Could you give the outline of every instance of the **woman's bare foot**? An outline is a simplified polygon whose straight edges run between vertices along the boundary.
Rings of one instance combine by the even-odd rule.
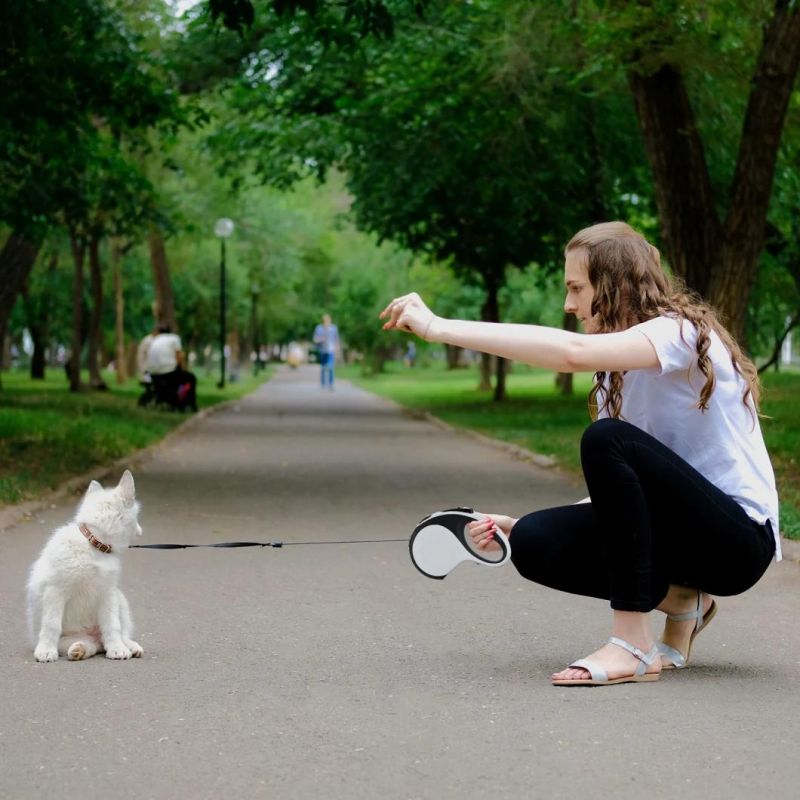
[[[612,635],[622,639],[645,653],[650,652],[654,645],[648,621],[648,613],[615,611]],[[585,658],[595,663],[606,671],[609,680],[633,675],[641,662],[637,657],[615,644],[608,643]],[[578,667],[569,667],[551,676],[551,680],[589,680],[591,676],[588,670]],[[646,666],[646,674],[658,674],[661,670],[661,662],[656,658],[654,663]]]
[[[505,515],[495,514],[484,514],[485,520],[472,522],[468,526],[468,533],[476,549],[489,552],[501,549],[494,536],[496,529],[501,530],[509,538],[512,529],[518,520]]]
[[[697,608],[698,589],[681,586],[671,585],[663,602],[656,608],[668,615],[678,615],[695,612]],[[692,635],[697,625],[696,617],[685,620],[666,620],[662,639],[663,643],[688,657]],[[711,595],[702,593],[701,611],[703,618],[707,615],[714,601]],[[662,654],[662,664],[667,667],[672,667],[674,662],[668,657]]]

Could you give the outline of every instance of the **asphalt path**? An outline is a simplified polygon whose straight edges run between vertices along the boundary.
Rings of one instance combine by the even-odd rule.
[[[145,653],[141,660],[35,663],[26,638],[24,602],[25,574],[52,529],[72,517],[77,499],[69,496],[0,535],[0,798],[310,798],[797,798],[800,784],[800,628],[797,617],[800,565],[792,560],[771,567],[759,586],[742,596],[722,599],[718,616],[696,642],[690,669],[665,673],[658,683],[596,688],[553,688],[547,676],[598,647],[609,633],[609,611],[603,602],[554,592],[524,581],[511,566],[495,569],[463,564],[444,581],[427,580],[412,567],[405,542],[334,544],[336,540],[406,538],[423,514],[458,504],[515,515],[581,498],[583,487],[563,474],[519,461],[500,449],[405,415],[392,404],[340,381],[333,393],[320,390],[315,368],[281,372],[254,394],[199,421],[133,465],[146,543],[246,540],[324,543],[275,549],[128,551],[122,577]]]

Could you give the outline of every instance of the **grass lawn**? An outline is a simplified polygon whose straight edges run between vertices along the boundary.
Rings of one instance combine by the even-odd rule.
[[[555,393],[553,373],[516,365],[507,382],[509,398],[504,404],[493,404],[490,393],[477,391],[478,377],[476,368],[448,371],[439,363],[408,369],[397,363],[390,363],[385,374],[363,377],[358,367],[350,366],[339,369],[339,373],[370,391],[389,397],[406,406],[427,411],[451,424],[481,432],[498,439],[516,444],[538,453],[554,456],[561,466],[576,473],[580,471],[579,441],[583,430],[589,422],[587,396],[591,383],[591,375],[575,375],[575,394],[571,397],[563,397]],[[800,540],[800,401],[800,371],[765,374],[762,412],[770,418],[760,420],[775,469],[781,503],[781,525],[784,536]]]
[[[125,456],[161,438],[187,419],[189,415],[147,408],[142,410],[135,403],[142,389],[134,379],[118,386],[113,375],[104,376],[110,391],[70,393],[62,370],[48,369],[45,381],[33,381],[22,371],[3,372],[0,394],[0,505],[17,503],[32,498],[72,477]],[[248,394],[269,376],[268,370],[257,377],[248,376],[219,390],[216,385],[217,376],[208,377],[198,372],[197,396],[200,409]]]

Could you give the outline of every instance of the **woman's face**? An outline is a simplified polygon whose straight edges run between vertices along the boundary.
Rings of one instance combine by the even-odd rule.
[[[594,290],[589,281],[586,254],[584,250],[578,249],[569,252],[566,256],[564,273],[565,277],[566,295],[564,306],[564,311],[575,315],[582,324],[586,333],[595,333],[598,327],[597,316],[593,316],[591,310]]]

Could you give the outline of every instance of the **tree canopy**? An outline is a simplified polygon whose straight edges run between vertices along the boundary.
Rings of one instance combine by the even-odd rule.
[[[469,3],[397,0],[202,0],[178,19],[164,0],[87,0],[21,3],[6,3],[0,46],[0,222],[6,240],[0,252],[0,331],[23,288],[27,290],[27,320],[35,319],[41,275],[27,281],[34,262],[41,274],[61,274],[73,262],[72,350],[101,347],[89,329],[108,324],[106,272],[122,278],[135,307],[128,322],[141,326],[154,299],[158,314],[176,320],[198,347],[211,340],[216,320],[216,241],[208,235],[216,216],[237,217],[237,247],[232,249],[233,325],[253,339],[299,337],[324,306],[344,317],[377,308],[381,293],[430,271],[445,303],[459,299],[487,320],[541,312],[516,297],[533,297],[514,276],[517,269],[537,287],[551,287],[564,244],[576,229],[603,219],[626,218],[661,246],[671,269],[725,312],[733,332],[767,360],[795,317],[798,294],[796,235],[800,101],[795,87],[800,55],[800,9],[790,0],[715,0],[701,5],[685,0],[560,0],[542,5],[519,0],[475,0]],[[354,318],[350,335],[362,352],[381,346]],[[83,285],[84,256],[90,265],[89,284]],[[449,268],[454,284],[439,278]]]

